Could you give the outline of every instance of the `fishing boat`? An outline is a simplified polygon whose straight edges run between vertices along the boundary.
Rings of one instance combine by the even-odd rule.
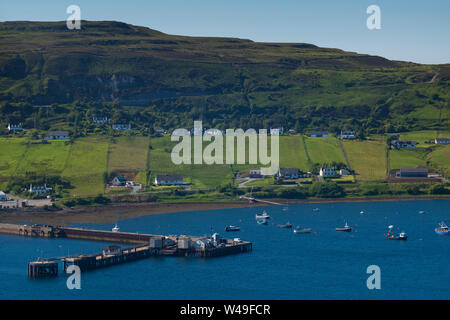
[[[345,232],[350,232],[352,231],[352,227],[348,226],[347,222],[346,222],[344,227],[338,227],[337,226],[336,231]]]
[[[120,228],[117,226],[117,222],[113,228],[112,227],[112,232],[120,232]]]
[[[310,233],[311,232],[311,228],[302,228],[298,226],[294,229],[294,231],[293,232],[297,234],[297,233],[300,234]]]
[[[225,231],[230,232],[240,231],[240,227],[231,225],[227,226],[227,228],[226,226]]]
[[[271,218],[264,209],[263,213],[259,214],[258,212],[256,215],[256,219],[269,219]]]
[[[257,223],[260,225],[267,225],[268,223],[267,219],[257,219]]]
[[[439,224],[439,228],[435,228],[435,230],[436,234],[441,235],[450,235],[450,231],[447,225],[443,222],[442,222],[440,223]]]
[[[292,228],[292,224],[289,222],[285,223],[287,224],[279,224],[278,227],[281,228]]]
[[[386,236],[387,239],[390,240],[407,240],[408,235],[404,232],[402,232],[396,235],[396,233],[395,235],[392,229],[395,227],[392,225],[388,226],[389,230]]]

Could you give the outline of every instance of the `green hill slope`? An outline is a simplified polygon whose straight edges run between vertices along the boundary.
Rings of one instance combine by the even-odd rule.
[[[76,131],[92,115],[109,116],[114,122],[131,123],[137,127],[149,126],[171,128],[192,126],[192,119],[203,119],[205,125],[221,128],[282,126],[300,128],[327,128],[337,133],[342,127],[352,128],[366,133],[391,132],[404,130],[441,128],[449,125],[448,112],[450,65],[429,66],[388,60],[381,57],[365,55],[301,43],[259,43],[244,39],[195,37],[169,35],[150,29],[117,22],[98,22],[82,21],[82,30],[67,30],[65,22],[17,22],[0,22],[0,110],[2,127],[8,122],[22,122],[28,128],[71,128]],[[32,106],[52,104],[47,113]]]

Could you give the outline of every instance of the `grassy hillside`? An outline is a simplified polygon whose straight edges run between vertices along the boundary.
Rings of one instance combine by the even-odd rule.
[[[140,129],[149,126],[169,129],[191,126],[194,119],[202,119],[205,126],[222,128],[267,128],[271,126],[297,127],[301,131],[311,128],[326,128],[336,133],[345,127],[368,133],[444,128],[450,124],[448,110],[450,65],[422,65],[388,60],[383,58],[301,43],[259,43],[244,39],[175,36],[146,28],[118,22],[83,21],[82,30],[67,30],[65,21],[59,22],[0,22],[0,126],[10,122],[22,122],[26,128],[52,129],[72,129],[75,133],[100,131],[104,134],[106,129],[93,126],[89,121],[92,116],[109,116],[114,122],[129,123]],[[51,105],[49,109],[36,108],[32,105]],[[437,72],[436,80],[429,83]]]

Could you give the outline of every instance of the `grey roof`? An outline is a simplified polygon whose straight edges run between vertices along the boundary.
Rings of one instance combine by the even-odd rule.
[[[401,168],[400,171],[402,173],[428,173],[428,169],[426,168]]]
[[[156,179],[159,180],[173,181],[176,180],[182,180],[183,176],[178,174],[158,174],[160,175],[156,175]]]
[[[311,135],[314,134],[318,134],[323,135],[324,134],[328,134],[328,131],[311,131]]]
[[[67,136],[69,135],[69,131],[48,131],[46,135],[49,136]]]
[[[299,170],[300,169],[294,168],[280,168],[279,171],[280,169],[280,174],[283,175],[287,175],[298,174]]]

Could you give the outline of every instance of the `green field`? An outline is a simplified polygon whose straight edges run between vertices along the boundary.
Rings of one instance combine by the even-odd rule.
[[[305,137],[305,141],[307,149],[308,154],[312,163],[321,163],[341,162],[345,163],[345,159],[341,149],[340,148],[339,143],[337,139],[333,137],[323,138],[315,138]]]
[[[390,169],[410,168],[427,167],[426,161],[424,158],[425,154],[421,150],[407,149],[403,149],[401,150],[390,150],[389,153]]]
[[[149,163],[148,166],[151,173],[150,178],[152,182],[156,174],[181,174],[185,183],[191,183],[194,188],[214,188],[220,185],[227,184],[232,182],[233,174],[230,165],[205,165],[207,164],[197,165],[192,164],[190,165],[175,165],[171,159],[171,152],[173,147],[176,143],[170,141],[170,137],[159,137],[150,139],[151,150],[150,150],[148,159]]]
[[[377,180],[384,180],[386,177],[386,144],[382,141],[372,140],[374,141],[343,141],[343,145],[350,162],[352,169],[356,171],[356,179],[364,181]]]
[[[279,153],[280,161],[280,167],[287,168],[298,168],[304,171],[309,171],[309,164],[304,145],[302,137],[297,135],[295,136],[280,136],[280,149]]]
[[[438,146],[429,154],[427,159],[428,159],[439,169],[441,169],[444,174],[449,175],[450,175],[450,145],[446,145],[444,146]]]
[[[108,163],[108,172],[119,171],[141,171],[146,169],[148,148],[150,140],[149,137],[135,136],[124,136],[113,139],[115,140],[109,144]]]
[[[68,160],[61,176],[68,178],[74,188],[70,190],[71,195],[76,196],[81,196],[101,194],[104,192],[104,176],[107,171],[107,163],[108,143],[106,139],[101,137],[91,137],[87,138],[81,138],[76,140],[71,147]]]
[[[26,138],[0,138],[0,188],[3,189],[6,187],[11,176],[13,176],[21,160],[22,160],[27,147]]]
[[[71,146],[64,141],[52,141],[47,144],[30,144],[27,149],[24,156],[17,167],[16,175],[20,175],[25,176],[30,173],[35,173],[39,175],[49,176],[54,175],[60,175],[63,170],[64,170]]]

